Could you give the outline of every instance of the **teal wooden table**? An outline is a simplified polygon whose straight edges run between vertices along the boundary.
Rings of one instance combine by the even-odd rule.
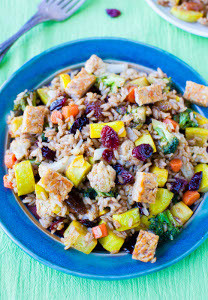
[[[0,230],[0,300],[21,299],[78,299],[83,300],[106,299],[155,299],[189,299],[198,299],[202,300],[208,298],[208,261],[207,257],[208,245],[208,240],[193,253],[185,259],[170,267],[157,273],[136,279],[110,282],[95,281],[73,277],[48,268],[31,258],[21,250]],[[115,36],[128,38],[148,43],[166,50],[177,56],[195,68],[208,81],[207,65],[208,39],[198,37],[182,31],[172,26],[155,14],[148,6],[144,0],[88,0],[81,10],[70,19],[62,23],[49,22],[38,26],[23,37],[14,45],[5,58],[4,62],[0,66],[0,85],[4,82],[8,77],[24,63],[35,55],[50,47],[68,41],[86,37],[105,36]],[[23,0],[0,0],[0,41],[6,39],[30,17],[35,11],[38,0],[31,1]],[[119,8],[123,13],[119,18],[111,19],[106,15],[105,8]]]

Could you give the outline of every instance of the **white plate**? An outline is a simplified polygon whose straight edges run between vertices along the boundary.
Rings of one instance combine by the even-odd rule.
[[[200,24],[201,23],[191,23],[185,22],[173,16],[170,12],[170,7],[164,7],[158,4],[157,1],[158,0],[146,0],[147,3],[152,7],[155,12],[167,21],[172,24],[190,33],[200,36],[204,37],[208,37],[208,27]]]

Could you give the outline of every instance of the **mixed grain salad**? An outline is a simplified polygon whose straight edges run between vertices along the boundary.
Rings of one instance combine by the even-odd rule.
[[[47,85],[35,90],[21,92],[14,101],[14,108],[8,119],[8,123],[10,142],[5,154],[5,163],[8,174],[4,176],[4,186],[14,191],[34,214],[42,226],[60,237],[66,249],[73,248],[87,254],[101,247],[111,253],[125,251],[132,254],[132,258],[145,262],[155,262],[155,251],[158,244],[172,240],[179,234],[201,200],[204,193],[208,191],[208,155],[207,151],[208,129],[208,119],[191,109],[190,103],[208,107],[208,87],[187,80],[184,96],[178,93],[171,79],[159,69],[148,74],[141,72],[125,63],[106,63],[96,55],[92,55],[81,70],[59,74]]]
[[[158,0],[158,3],[163,6],[170,6],[171,8],[170,12],[177,18],[183,21],[192,23],[197,22],[198,22],[203,25],[208,26],[208,0]]]

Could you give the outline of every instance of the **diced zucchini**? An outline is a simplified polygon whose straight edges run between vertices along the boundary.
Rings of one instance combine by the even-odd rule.
[[[143,215],[140,217],[140,225],[134,229],[137,231],[140,231],[142,229],[148,229],[150,224],[149,218],[151,217]]]
[[[94,157],[89,157],[88,160],[91,165],[93,165],[95,162],[93,158]]]
[[[35,188],[36,198],[40,200],[44,200],[48,199],[49,195],[49,193],[41,186],[37,184],[35,184]]]
[[[83,155],[79,155],[71,162],[66,171],[66,175],[69,180],[72,181],[76,188],[78,186],[85,177],[90,170],[91,168],[91,164],[90,164],[84,159]]]
[[[185,135],[187,140],[191,140],[196,138],[195,146],[203,147],[206,142],[207,142],[208,138],[208,129],[192,127],[189,127],[185,129]]]
[[[198,191],[204,193],[208,192],[208,165],[206,164],[198,164],[195,168],[195,173],[198,172],[202,171],[202,178],[199,189]]]
[[[24,116],[19,116],[14,118],[13,118],[10,125],[10,134],[12,138],[14,138],[20,135],[20,132],[18,131],[21,125],[22,125],[23,117]]]
[[[187,222],[190,218],[192,216],[193,212],[185,203],[181,201],[181,202],[176,203],[170,210],[173,216],[177,220],[181,223],[183,224]]]
[[[135,145],[137,146],[143,144],[149,144],[153,149],[153,153],[155,153],[157,151],[156,148],[155,144],[149,132],[150,131],[146,131],[146,133],[145,133],[135,141]]]
[[[108,229],[108,236],[104,237],[99,239],[100,244],[102,245],[104,249],[112,253],[118,253],[123,244],[125,240],[125,239],[116,235],[112,230]],[[102,221],[99,223],[101,224],[104,222]]]
[[[31,163],[29,162],[31,161],[22,161],[14,166],[15,174],[15,176],[17,184],[18,196],[19,196],[27,194],[34,192],[35,188],[35,181]]]
[[[196,11],[189,10],[189,11],[182,8],[178,6],[173,6],[171,9],[171,13],[177,18],[186,22],[191,22],[191,23],[195,22],[202,17],[203,17],[203,13]]]
[[[150,172],[157,175],[157,179],[158,187],[164,187],[165,183],[167,182],[168,176],[168,170],[159,168],[160,167],[154,166],[150,169]]]
[[[116,221],[116,225],[119,224],[119,227],[115,230],[119,231],[123,231],[137,227],[140,223],[140,219],[139,208],[135,208],[121,214],[114,214],[113,217],[113,221]]]
[[[133,115],[133,127],[138,130],[140,130],[144,124],[146,120],[146,112],[147,108],[144,106],[140,106],[142,107],[133,108],[130,113]],[[148,134],[148,131],[147,132]]]
[[[107,125],[108,126],[112,128],[117,132],[119,137],[124,137],[126,136],[126,132],[125,128],[124,123],[123,121],[113,121],[115,122],[103,123],[94,123],[90,124],[90,138],[100,138],[101,136],[101,131],[103,127]]]
[[[135,79],[129,82],[131,85],[135,85],[140,87],[149,86],[150,84],[146,77],[141,77],[136,79]]]
[[[46,105],[50,99],[50,97],[48,93],[49,89],[46,87],[44,88],[37,89],[37,92],[42,102]]]
[[[155,203],[150,203],[149,206],[150,215],[153,216],[153,215],[155,216],[160,213],[164,211],[169,205],[174,195],[173,193],[168,190],[163,188],[159,188],[157,192],[156,197]]]
[[[90,254],[97,244],[97,240],[92,237],[89,241],[86,238],[86,236],[89,232],[85,226],[81,224],[77,221],[72,221],[64,233],[64,245],[68,248],[72,247],[77,250],[86,254]]]
[[[110,209],[107,208],[103,209],[103,210],[99,212],[99,216],[102,216],[108,213],[110,211],[108,210]]]
[[[70,82],[71,80],[70,76],[68,75],[70,74],[60,74],[59,76],[61,89],[65,91],[65,90]]]
[[[194,111],[195,117],[195,118],[197,121],[199,125],[201,125],[208,124],[208,119],[200,114]]]

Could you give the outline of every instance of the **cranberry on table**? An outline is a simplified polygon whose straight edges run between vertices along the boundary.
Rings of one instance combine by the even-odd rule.
[[[43,146],[41,149],[43,157],[49,160],[54,160],[55,156],[56,156],[56,152],[52,150],[48,147],[47,146]]]
[[[102,158],[107,162],[110,163],[112,160],[114,156],[114,154],[113,150],[109,149],[105,149],[102,154]]]
[[[50,106],[50,111],[57,110],[61,109],[64,105],[65,104],[67,99],[64,97],[64,98],[56,100],[53,102],[52,103]]]
[[[188,190],[191,191],[197,191],[199,188],[202,178],[202,171],[195,173],[191,179],[189,183]]]
[[[132,150],[132,155],[136,158],[142,161],[144,161],[148,158],[152,156],[153,152],[153,148],[148,144],[143,144],[139,145]]]
[[[106,126],[103,127],[101,131],[101,141],[104,147],[111,149],[117,149],[119,145],[119,139],[118,135],[111,127],[106,125]]]
[[[106,13],[111,17],[113,17],[111,18],[117,17],[121,15],[121,12],[117,9],[106,9]]]

